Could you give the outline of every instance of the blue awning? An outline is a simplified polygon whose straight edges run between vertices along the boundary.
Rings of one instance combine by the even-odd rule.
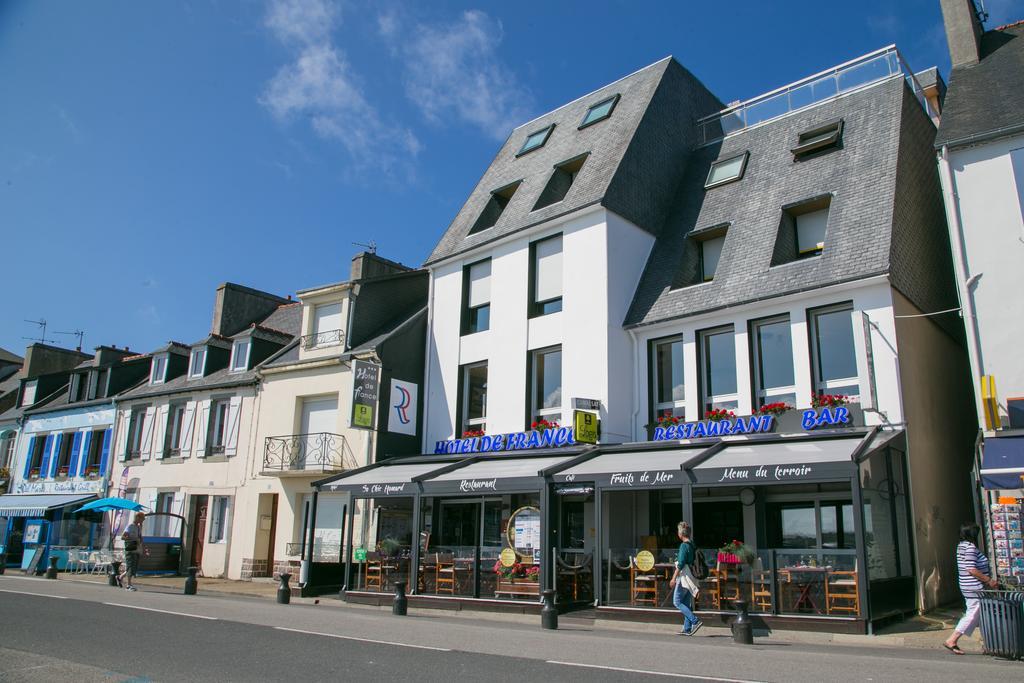
[[[980,471],[983,487],[987,489],[1019,489],[1024,488],[1024,437],[995,437],[985,439],[981,470]]]
[[[96,494],[9,494],[0,496],[0,517],[41,517],[49,510],[81,503],[94,498]]]

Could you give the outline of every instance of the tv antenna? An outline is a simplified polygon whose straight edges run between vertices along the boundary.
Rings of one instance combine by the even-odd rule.
[[[77,337],[78,342],[76,350],[81,351],[82,349],[85,331],[77,329],[74,331],[69,332],[65,331],[56,331],[53,333],[57,334],[73,336]]]
[[[352,245],[364,247],[368,249],[370,254],[376,254],[377,246],[376,242],[373,239],[366,243],[353,242]]]
[[[24,339],[36,342],[45,343],[55,343],[55,340],[47,339],[46,334],[47,321],[42,318],[38,320],[24,320],[25,322],[33,324],[40,328],[40,332],[39,337],[21,337]]]

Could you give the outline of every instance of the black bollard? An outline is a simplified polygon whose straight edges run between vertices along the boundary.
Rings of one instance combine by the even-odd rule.
[[[739,614],[732,624],[732,629],[733,641],[738,644],[753,645],[752,624],[748,614],[748,603],[744,600],[738,600],[734,602]]]
[[[120,572],[122,562],[115,560],[111,563],[108,575],[108,585],[112,587],[118,587],[121,585],[118,579]]]
[[[395,591],[393,603],[393,615],[406,616],[408,607],[408,600],[406,594],[406,582],[402,581],[395,582]]]
[[[0,553],[0,575],[5,574],[6,564],[7,558],[6,553]]]
[[[198,583],[196,573],[197,575],[198,567],[188,567],[188,575],[185,581],[183,594],[188,595],[195,595],[197,592],[197,585]]]
[[[291,592],[289,585],[291,574],[286,573],[279,574],[280,584],[277,591],[277,603],[282,604],[290,604]]]
[[[57,564],[60,559],[56,556],[49,556],[49,566],[46,570],[45,574],[45,578],[54,580],[58,578],[58,571]]]
[[[544,605],[541,611],[542,628],[554,630],[558,628],[558,612],[554,602],[555,591],[551,589],[542,591]]]

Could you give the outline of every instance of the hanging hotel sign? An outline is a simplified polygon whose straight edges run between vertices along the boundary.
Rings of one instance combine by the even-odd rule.
[[[464,454],[511,451],[558,447],[577,444],[573,428],[559,427],[544,430],[492,435],[437,441],[435,445],[434,454]]]
[[[652,440],[657,441],[677,440],[763,433],[771,432],[777,425],[776,417],[770,414],[737,417],[715,421],[707,420],[700,422],[681,423],[677,425],[655,427]],[[800,428],[808,432],[823,427],[843,427],[852,425],[852,417],[849,409],[844,406],[834,406],[800,411]]]
[[[377,364],[357,359],[353,361],[352,369],[353,377],[353,388],[351,426],[355,428],[374,430],[376,407],[379,395],[379,382],[381,366]]]

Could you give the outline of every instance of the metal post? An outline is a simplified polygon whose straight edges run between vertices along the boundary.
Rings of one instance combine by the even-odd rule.
[[[407,615],[408,600],[406,594],[406,582],[402,581],[395,581],[395,591],[392,609],[393,615],[402,616]]]
[[[594,491],[595,502],[594,506],[596,537],[594,540],[593,557],[591,561],[591,565],[593,569],[592,576],[592,596],[595,606],[601,603],[600,596],[600,588],[602,584],[603,565],[601,561],[602,557],[603,537],[604,532],[603,525],[602,492],[595,484]]]
[[[354,523],[356,508],[356,498],[350,497],[352,508],[352,512],[348,515],[347,534],[347,544],[344,548],[345,552],[345,560],[346,564],[344,582],[339,596],[343,598],[351,583],[352,578],[353,546],[353,539]]]
[[[188,575],[185,581],[183,593],[185,595],[195,595],[197,592],[197,575],[198,567],[193,566],[188,568]]]
[[[300,583],[303,587],[309,582],[309,575],[313,559],[314,549],[314,544],[319,490],[314,490],[311,507],[306,548],[307,553],[303,557],[300,567]]]
[[[864,531],[864,515],[862,492],[860,482],[860,469],[858,465],[855,475],[851,479],[851,487],[853,511],[855,530],[857,567],[857,588],[860,598],[861,613],[857,615],[867,619],[870,632],[870,601],[867,592],[867,564],[866,547]],[[893,539],[894,544],[899,539]]]
[[[277,590],[276,600],[278,604],[289,604],[292,592],[289,586],[289,581],[292,575],[288,573],[283,573],[279,575],[280,580],[280,584]]]
[[[551,504],[550,487],[547,483],[543,483],[541,490],[541,552],[540,556],[542,559],[539,581],[540,586],[544,586],[551,585],[554,569],[549,562],[543,561],[545,554],[544,549],[550,546],[552,537],[551,530]]]
[[[558,613],[554,603],[554,597],[555,591],[551,589],[542,591],[543,607],[541,611],[541,616],[542,628],[552,630],[558,629]]]
[[[412,533],[411,538],[412,546],[410,554],[410,566],[408,574],[408,584],[410,593],[414,595],[418,593],[420,558],[420,544],[421,506],[419,497],[417,494],[413,499]]]

